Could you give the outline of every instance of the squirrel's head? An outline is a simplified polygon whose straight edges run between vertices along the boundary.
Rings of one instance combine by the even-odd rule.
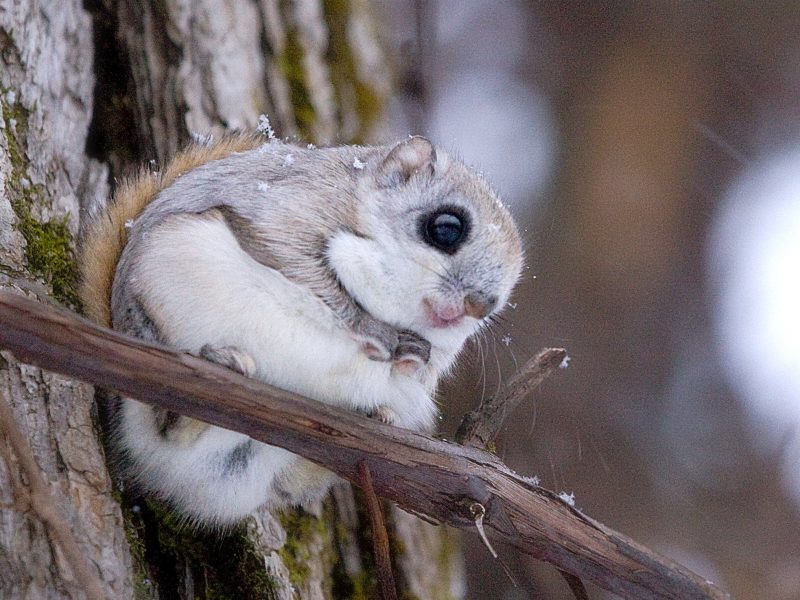
[[[363,159],[354,158],[353,173],[357,180],[357,230],[338,233],[329,243],[328,259],[348,292],[372,315],[397,327],[412,330],[429,340],[434,347],[455,350],[492,315],[503,308],[520,274],[523,260],[520,238],[512,218],[482,177],[434,147],[426,138],[412,137],[394,146],[375,148]]]

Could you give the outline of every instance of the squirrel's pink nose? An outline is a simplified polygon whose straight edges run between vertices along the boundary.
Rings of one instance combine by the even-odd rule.
[[[445,328],[459,325],[465,315],[465,308],[462,302],[450,303],[437,303],[428,298],[423,298],[423,305],[429,325],[436,328]]]
[[[448,320],[454,320],[462,317],[465,313],[465,307],[458,303],[447,303],[438,305],[435,309],[437,314],[441,319]]]

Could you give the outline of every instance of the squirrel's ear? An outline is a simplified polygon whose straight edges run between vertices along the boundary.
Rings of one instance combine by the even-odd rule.
[[[382,163],[379,170],[381,182],[388,187],[402,184],[409,180],[412,176],[418,173],[433,174],[436,160],[436,152],[430,141],[420,136],[413,136],[393,147]]]

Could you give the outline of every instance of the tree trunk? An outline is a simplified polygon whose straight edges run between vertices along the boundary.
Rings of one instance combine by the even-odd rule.
[[[239,0],[225,4],[214,0],[87,0],[88,14],[79,0],[22,3],[0,0],[0,179],[0,286],[76,307],[74,249],[81,214],[108,195],[108,166],[115,178],[152,159],[162,164],[194,135],[208,135],[232,128],[255,127],[261,113],[267,113],[280,136],[295,135],[310,143],[361,142],[375,135],[382,103],[389,91],[387,69],[366,3],[358,0]],[[108,598],[377,598],[368,522],[359,493],[342,483],[314,515],[293,510],[276,516],[262,510],[230,533],[192,531],[152,499],[137,497],[121,485],[115,493],[107,472],[90,387],[20,364],[5,352],[0,355],[0,401],[10,400],[16,415],[92,569],[98,570]],[[0,443],[0,598],[83,598],[69,569],[40,519],[24,505],[25,480],[5,439]],[[464,595],[461,557],[454,534],[393,509],[389,521],[395,571],[402,598],[458,598]]]
[[[89,199],[107,195],[107,169],[83,154],[92,112],[93,88],[91,22],[79,1],[39,3],[0,2],[0,182],[0,286],[46,301],[55,300],[75,307],[74,238],[79,224],[79,198]],[[95,424],[91,387],[19,363],[4,351],[0,355],[0,402],[10,402],[17,420],[83,552],[100,577],[107,597],[131,597],[131,565],[121,512],[113,494]],[[26,503],[25,482],[5,436],[0,442],[0,598],[58,598],[83,597],[60,549],[54,544],[42,522]]]

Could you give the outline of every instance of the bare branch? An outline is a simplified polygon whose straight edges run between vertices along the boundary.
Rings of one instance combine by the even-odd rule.
[[[0,292],[0,346],[9,349],[20,359],[225,428],[304,456],[357,484],[359,480],[358,462],[368,458],[376,493],[409,509],[466,530],[476,526],[469,509],[476,501],[487,509],[483,525],[489,536],[626,598],[650,597],[679,600],[728,598],[725,592],[680,565],[658,555],[569,506],[550,491],[528,484],[490,453],[437,440],[428,436],[391,426],[257,382],[187,354],[146,343],[94,325],[65,311],[58,311],[9,292]]]
[[[51,537],[61,550],[78,584],[89,600],[101,600],[105,598],[97,573],[91,569],[66,520],[56,503],[29,446],[16,421],[9,401],[3,388],[0,400],[0,429],[13,449],[18,462],[28,481],[28,497],[23,499],[15,498],[16,508],[26,505],[30,506],[46,526]]]

